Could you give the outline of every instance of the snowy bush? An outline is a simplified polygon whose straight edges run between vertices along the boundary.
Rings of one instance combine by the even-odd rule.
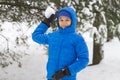
[[[22,67],[22,62],[21,64],[20,59],[28,53],[29,52],[26,52],[30,50],[28,49],[30,44],[29,45],[28,37],[31,37],[27,34],[26,34],[28,27],[25,27],[25,24],[20,24],[22,25],[6,22],[2,24],[1,27],[0,27],[2,31],[0,31],[0,67],[3,67],[1,68],[9,66],[10,64],[17,63],[18,67]]]
[[[33,27],[30,27],[24,23],[15,23],[5,22],[4,24],[3,22],[0,28],[3,30],[1,31],[0,32],[0,67],[2,67],[3,68],[13,64],[17,64],[19,66],[17,67],[22,67],[21,59],[26,56],[29,56],[29,54],[38,53],[40,52],[38,51],[40,48],[41,46],[42,48],[45,52],[46,55],[47,53],[47,46],[39,45],[32,41],[31,33],[33,32],[34,28],[36,28],[36,25],[33,25]],[[46,32],[48,33],[52,31],[52,30],[50,27],[49,30]]]
[[[9,66],[9,65],[14,63],[15,61],[17,63],[18,67],[22,67],[20,60],[21,57],[22,59],[22,55],[14,53],[15,52],[12,53],[0,52],[0,67],[4,68],[5,67]]]

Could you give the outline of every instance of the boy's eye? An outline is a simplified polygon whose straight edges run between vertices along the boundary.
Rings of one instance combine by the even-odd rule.
[[[71,21],[68,19],[66,20],[59,20],[62,21]]]
[[[59,20],[62,21],[64,20]]]
[[[71,21],[67,19],[66,21]]]

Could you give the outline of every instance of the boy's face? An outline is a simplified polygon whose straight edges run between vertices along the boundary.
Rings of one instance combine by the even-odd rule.
[[[67,27],[71,25],[71,19],[68,18],[64,16],[61,16],[59,19],[59,24],[62,29],[65,29],[63,28]]]

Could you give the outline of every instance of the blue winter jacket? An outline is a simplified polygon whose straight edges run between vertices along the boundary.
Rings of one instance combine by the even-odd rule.
[[[48,27],[46,24],[42,23],[40,23],[33,33],[32,36],[33,40],[38,43],[41,44],[47,44],[49,45],[48,52],[48,57],[47,68],[46,66],[47,70],[47,78],[50,79],[51,79],[53,74],[55,74],[55,72],[62,69],[67,66],[70,72],[71,76],[67,76],[62,79],[63,80],[76,80],[76,73],[80,71],[87,66],[88,62],[88,49],[84,40],[82,36],[75,33],[76,25],[77,22],[76,15],[73,9],[71,8],[64,8],[60,9],[58,13],[63,10],[68,11],[70,13],[72,21],[71,26],[67,27],[63,29],[59,27],[59,24],[58,26],[58,30],[48,34],[44,33],[47,31]]]

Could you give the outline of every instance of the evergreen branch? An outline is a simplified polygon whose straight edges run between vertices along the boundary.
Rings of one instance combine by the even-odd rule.
[[[44,10],[46,9],[42,9],[38,6],[32,6],[25,3],[20,2],[14,3],[2,2],[0,2],[0,5],[8,5],[12,6],[21,7],[32,9]]]

